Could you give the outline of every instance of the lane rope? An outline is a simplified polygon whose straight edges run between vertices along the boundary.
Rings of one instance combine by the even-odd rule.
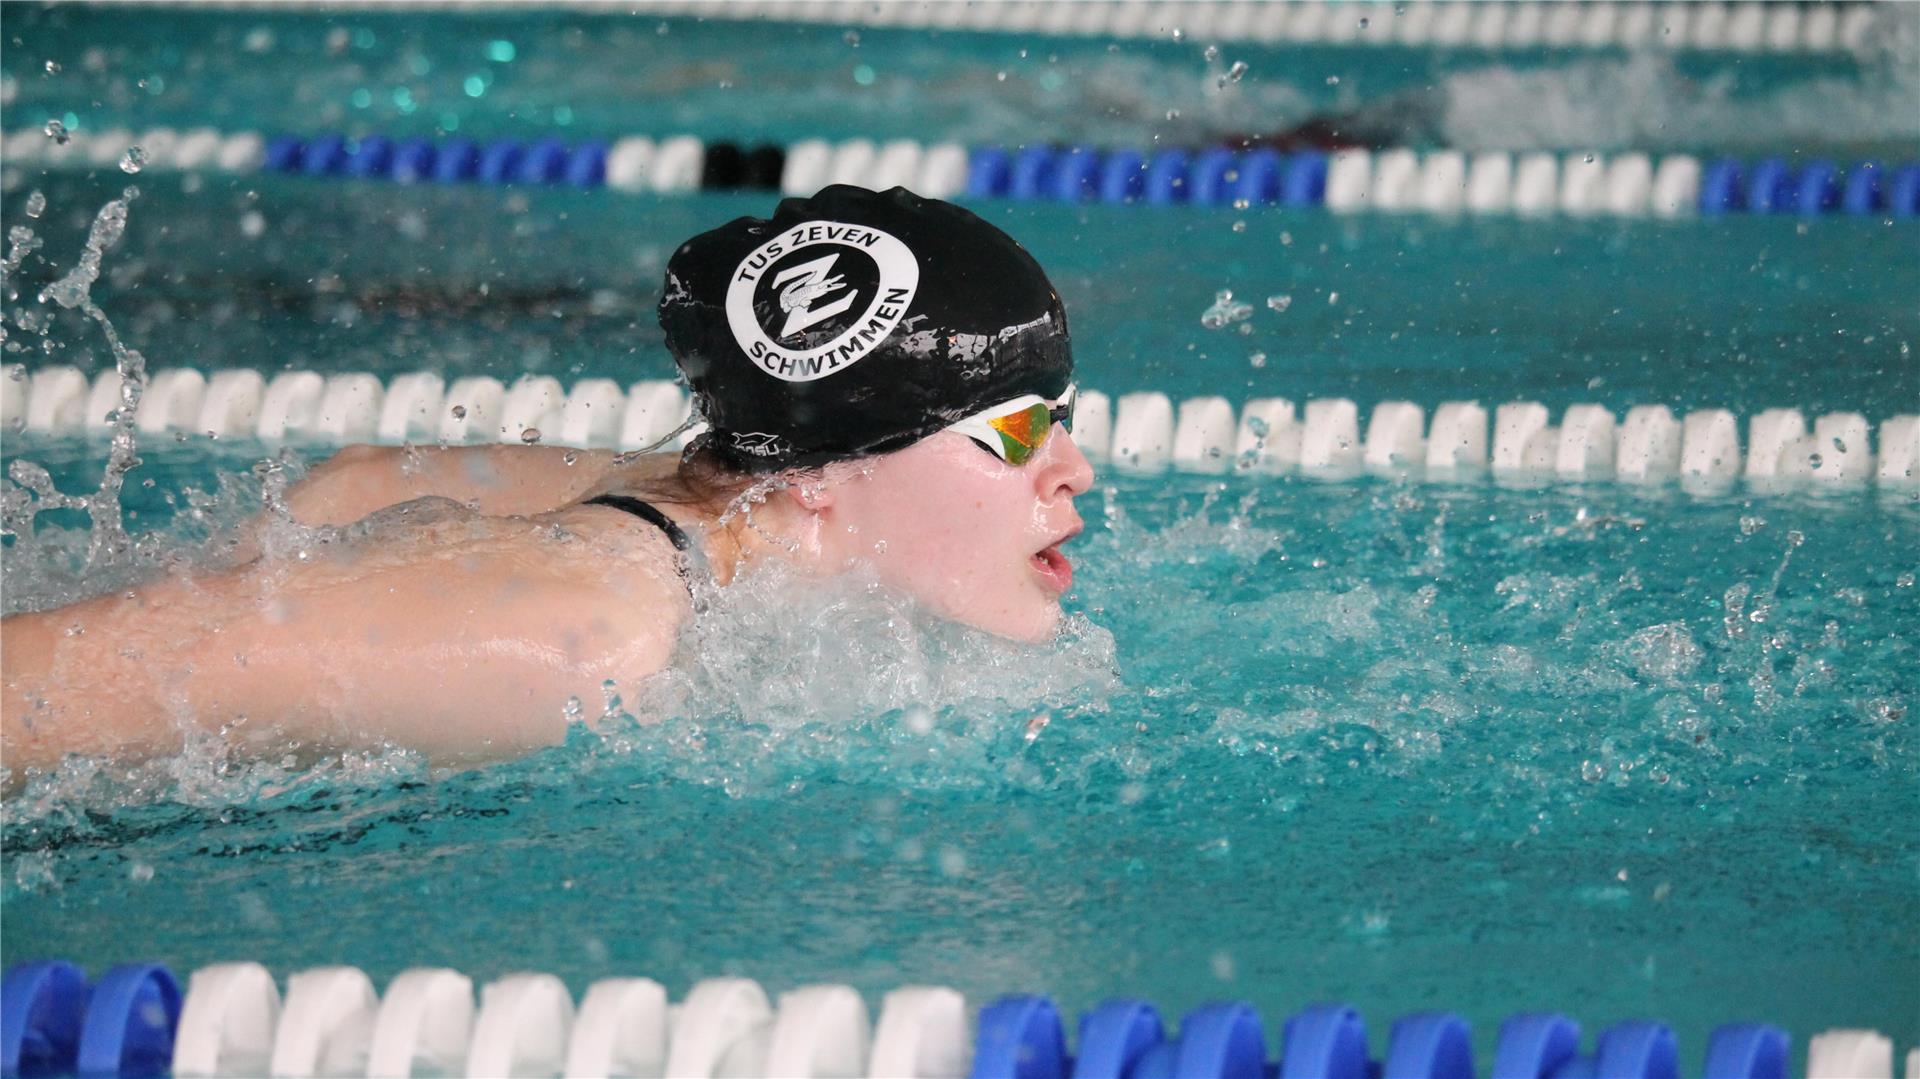
[[[1378,475],[1441,480],[1481,477],[1527,482],[1679,483],[1707,493],[1744,483],[1755,490],[1880,488],[1906,490],[1920,486],[1920,414],[1894,414],[1874,425],[1859,411],[1812,416],[1791,408],[1765,409],[1744,421],[1725,409],[1700,409],[1678,417],[1665,404],[1636,405],[1620,414],[1592,402],[1568,406],[1558,420],[1539,402],[1444,402],[1431,411],[1403,399],[1378,402],[1363,417],[1352,399],[1256,398],[1235,406],[1222,396],[1174,399],[1152,390],[1111,396],[1091,388],[1080,395],[1073,437],[1087,455],[1129,471],[1299,473],[1329,480]],[[168,367],[148,374],[135,419],[137,431],[316,445],[521,443],[634,451],[672,437],[690,417],[690,398],[676,382],[588,378],[567,387],[549,375],[524,375],[509,385],[487,375],[446,379],[428,371],[402,374],[385,383],[366,372],[219,370]],[[0,370],[0,429],[33,437],[106,436],[122,394],[117,369],[89,376],[71,365]],[[678,436],[682,446],[699,431],[697,424]]]

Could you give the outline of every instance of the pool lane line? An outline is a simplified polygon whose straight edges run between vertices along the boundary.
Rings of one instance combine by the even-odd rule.
[[[456,1074],[747,1076],[857,1075],[951,1079],[1150,1079],[1277,1075],[1357,1079],[1471,1079],[1476,1073],[1469,1021],[1459,1014],[1435,1010],[1401,1016],[1390,1027],[1384,1059],[1370,1059],[1367,1026],[1358,1009],[1339,1003],[1311,1004],[1285,1018],[1272,1054],[1258,1009],[1241,1000],[1202,1004],[1171,1025],[1147,999],[1110,998],[1083,1013],[1071,1046],[1059,1007],[1045,994],[1012,993],[982,1003],[972,1023],[962,994],[941,986],[905,986],[886,993],[876,1022],[861,995],[845,985],[809,985],[771,997],[756,981],[738,976],[701,980],[675,1005],[659,982],[640,977],[600,978],[576,1003],[563,980],[539,971],[508,974],[482,985],[448,968],[409,968],[393,978],[382,995],[365,972],[342,964],[290,973],[284,995],[270,970],[255,962],[218,963],[193,971],[183,995],[172,972],[159,963],[116,966],[91,985],[75,963],[51,960],[15,964],[0,981],[0,1074],[114,1076],[367,1075]],[[1522,1011],[1501,1022],[1488,1075],[1500,1079],[1597,1074],[1622,1079],[1670,1079],[1679,1073],[1679,1040],[1658,1020],[1627,1020],[1600,1030],[1584,1053],[1581,1024],[1562,1013]],[[1711,1079],[1785,1079],[1795,1056],[1789,1032],[1768,1023],[1740,1022],[1719,1025],[1708,1038],[1701,1073]],[[1807,1079],[1894,1079],[1894,1043],[1876,1030],[1832,1029],[1809,1038],[1803,1060]],[[1907,1079],[1920,1079],[1920,1048],[1909,1048]]]
[[[1255,398],[1236,406],[1220,395],[1175,400],[1153,390],[1111,396],[1090,387],[1080,395],[1073,436],[1084,452],[1123,471],[1288,474],[1335,480],[1363,476],[1539,483],[1617,482],[1646,485],[1673,482],[1705,494],[1744,484],[1757,491],[1920,487],[1920,414],[1895,414],[1873,425],[1862,412],[1839,411],[1811,417],[1794,408],[1765,409],[1743,421],[1726,409],[1703,408],[1678,416],[1665,404],[1636,405],[1619,414],[1594,402],[1568,406],[1558,419],[1540,402],[1443,402],[1431,411],[1404,399],[1377,402],[1362,425],[1360,407],[1350,399]],[[524,443],[629,450],[695,437],[688,396],[675,381],[586,378],[568,387],[552,376],[523,375],[509,385],[487,375],[447,379],[425,370],[383,380],[367,372],[163,369],[147,374],[135,423],[137,431],[323,445]],[[11,434],[105,436],[122,397],[116,368],[89,375],[74,366],[0,368],[0,428]]]
[[[699,191],[767,190],[803,196],[835,182],[881,190],[902,185],[932,198],[1158,206],[1321,208],[1346,215],[1359,212],[1635,218],[1748,214],[1912,219],[1920,216],[1920,161],[1839,163],[1825,158],[1698,158],[1688,154],[1485,152],[1348,149],[1331,153],[1209,147],[1138,150],[1050,144],[965,147],[955,143],[802,140],[789,146],[703,142],[690,136],[567,141],[551,135],[530,140],[322,135],[221,134],[211,129],[73,132],[25,128],[4,134],[0,155],[13,168],[107,170],[139,157],[137,171],[209,171],[387,182],[596,189],[668,195]]]

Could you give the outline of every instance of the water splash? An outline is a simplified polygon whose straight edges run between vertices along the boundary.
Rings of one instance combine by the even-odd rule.
[[[90,290],[99,277],[105,252],[120,240],[126,228],[130,203],[140,195],[137,188],[127,187],[120,198],[108,202],[95,216],[79,262],[63,276],[42,290],[38,299],[69,309],[78,308],[99,326],[113,354],[120,379],[119,405],[110,418],[112,430],[108,460],[98,489],[84,500],[93,526],[87,557],[89,568],[123,560],[131,545],[123,524],[120,497],[126,474],[140,465],[135,432],[136,415],[145,386],[145,357],[124,344],[111,320],[92,298]]]

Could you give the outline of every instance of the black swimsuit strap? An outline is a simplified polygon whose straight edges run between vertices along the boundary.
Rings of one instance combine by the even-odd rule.
[[[684,530],[653,505],[627,495],[607,494],[584,500],[585,505],[604,505],[624,511],[655,525],[664,533],[678,550],[685,552],[691,549],[693,543]]]

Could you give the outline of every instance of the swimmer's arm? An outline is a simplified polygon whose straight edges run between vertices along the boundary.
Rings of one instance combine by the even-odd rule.
[[[133,760],[177,752],[187,731],[224,732],[247,756],[392,743],[422,751],[438,764],[511,756],[564,738],[566,699],[577,696],[589,717],[598,713],[607,679],[625,687],[665,666],[688,601],[663,538],[602,507],[575,507],[536,521],[470,518],[451,529],[417,530],[410,548],[391,536],[376,537],[380,549],[326,548],[310,562],[263,562],[196,578],[175,577],[47,612],[13,616],[0,623],[0,759],[18,781],[23,768],[49,768],[68,752]]]
[[[561,447],[504,445],[401,447],[354,445],[340,450],[287,490],[287,501],[294,520],[305,525],[347,525],[385,507],[427,496],[447,497],[491,516],[534,516],[571,504],[591,492],[614,466],[616,454],[606,450],[572,450]]]

